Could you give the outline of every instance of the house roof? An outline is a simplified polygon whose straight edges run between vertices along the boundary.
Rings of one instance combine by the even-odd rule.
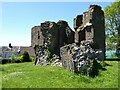
[[[20,52],[20,54],[24,53],[24,51],[27,51],[28,52],[30,56],[35,56],[34,49],[33,47],[29,47],[19,46],[13,46],[13,48],[12,49],[7,46],[2,46],[1,48],[0,46],[0,50],[1,54],[3,52],[12,52],[10,51],[15,52]]]
[[[23,54],[26,50],[28,52],[30,56],[35,56],[34,48],[32,47],[20,47],[20,54]]]
[[[3,52],[8,52],[12,51],[15,52],[19,52],[20,51],[20,47],[18,46],[13,46],[13,48],[9,48],[8,46],[2,46],[1,48],[0,46],[0,51]]]

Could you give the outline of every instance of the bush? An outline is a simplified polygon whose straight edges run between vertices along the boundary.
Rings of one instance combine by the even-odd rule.
[[[2,58],[1,60],[0,58],[0,63],[3,64],[5,64],[11,62],[11,61],[4,58]]]
[[[21,63],[23,58],[23,55],[18,55],[17,57],[16,55],[15,63]]]
[[[26,51],[21,55],[23,55],[22,60],[22,62],[31,62],[33,60],[31,60],[29,55],[27,51]]]
[[[11,62],[14,63],[21,63],[23,59],[23,56],[21,55],[15,56],[13,53],[11,56]]]
[[[12,63],[14,63],[16,58],[14,54],[12,54],[10,58]]]
[[[5,58],[0,59],[0,63],[2,64],[11,63],[15,63],[28,62],[30,62],[35,59],[33,58],[34,57],[30,58],[28,52],[25,51],[22,55],[15,56],[14,54],[11,55],[10,60],[4,59]]]

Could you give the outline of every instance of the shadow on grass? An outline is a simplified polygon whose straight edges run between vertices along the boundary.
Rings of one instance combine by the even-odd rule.
[[[105,66],[112,66],[114,65],[107,64],[105,61]]]
[[[104,61],[103,60],[102,65],[104,67],[109,66],[113,66],[109,64]]]
[[[93,62],[93,66],[91,71],[89,71],[89,76],[94,78],[94,77],[98,76],[100,70],[104,71],[108,70],[105,68],[108,66],[114,66],[107,63],[104,61],[100,63],[99,64],[96,60]]]
[[[103,66],[101,63],[99,63],[95,60],[94,59],[93,66],[91,69],[91,71],[89,71],[89,76],[94,78],[94,77],[98,76],[99,72],[99,70],[107,71],[105,70],[108,70],[104,67]]]
[[[105,71],[108,70],[99,63],[97,65],[97,69],[100,70],[101,70]]]

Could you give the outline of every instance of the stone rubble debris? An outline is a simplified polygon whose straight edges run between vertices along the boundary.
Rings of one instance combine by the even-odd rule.
[[[86,73],[87,75],[89,67],[91,66],[91,61],[92,63],[95,59],[97,62],[98,58],[100,61],[100,59],[99,55],[103,53],[99,50],[93,50],[95,49],[91,48],[91,44],[93,44],[87,41],[83,41],[82,40],[81,45],[80,47],[74,44],[70,44],[65,46],[61,48],[61,59],[63,64],[63,68],[64,67],[69,70],[72,70],[70,71],[77,73],[81,73],[79,72]],[[67,60],[65,59],[68,58]],[[71,64],[66,64],[69,63]],[[69,47],[69,51],[68,49]]]

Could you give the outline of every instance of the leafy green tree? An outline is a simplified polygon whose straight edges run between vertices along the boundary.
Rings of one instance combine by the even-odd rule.
[[[31,62],[30,56],[29,55],[27,51],[26,51],[21,55],[23,55],[22,58],[22,62]]]
[[[119,47],[120,43],[120,0],[118,0],[112,3],[110,3],[112,4],[108,6],[104,9],[105,15],[106,23],[105,27],[106,26],[105,30],[106,28],[106,36],[107,48],[111,48],[109,47],[113,48],[111,47],[116,45],[116,42]]]

